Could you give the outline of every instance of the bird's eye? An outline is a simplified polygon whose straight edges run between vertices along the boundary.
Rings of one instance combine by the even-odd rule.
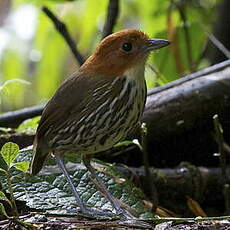
[[[122,45],[122,49],[127,52],[131,51],[132,47],[132,44],[130,43],[125,43]]]

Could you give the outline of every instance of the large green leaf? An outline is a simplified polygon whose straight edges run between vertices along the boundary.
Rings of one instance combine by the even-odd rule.
[[[11,206],[11,203],[4,193],[0,190],[0,200],[5,201]]]
[[[14,163],[12,166],[19,170],[19,171],[26,172],[28,171],[30,162],[26,161],[22,161],[20,162]]]
[[[0,86],[0,103],[1,105],[2,101],[10,101],[11,104],[16,104],[23,98],[23,94],[22,93],[24,89],[25,91],[25,86],[28,86],[30,83],[27,81],[20,79],[15,78],[6,81],[1,85]]]
[[[4,144],[1,150],[1,155],[9,168],[12,163],[16,158],[19,152],[19,148],[18,145],[12,142],[7,142],[9,143]]]
[[[4,207],[2,203],[0,203],[0,216],[3,216],[8,217],[8,216]]]
[[[17,200],[26,202],[27,206],[34,209],[41,210],[47,213],[71,215],[75,215],[76,213],[72,211],[76,207],[76,203],[69,185],[64,177],[57,168],[56,166],[46,166],[45,170],[40,175],[34,176],[26,175],[25,177],[19,176],[14,177],[13,183],[14,193]],[[140,219],[148,219],[153,217],[153,213],[143,204],[144,197],[143,193],[130,182],[117,170],[113,166],[113,165],[93,160],[93,166],[98,170],[98,174],[110,192],[137,213],[140,214]],[[68,162],[67,167],[73,178],[74,182],[81,197],[87,205],[98,209],[114,211],[110,204],[95,187],[91,182],[89,174],[80,162],[79,156],[71,154],[67,158],[74,159],[75,162]],[[28,160],[31,156],[31,149],[20,154],[17,160]]]

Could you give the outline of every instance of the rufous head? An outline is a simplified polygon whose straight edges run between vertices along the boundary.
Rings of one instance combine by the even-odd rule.
[[[97,47],[94,53],[91,55],[80,69],[80,71],[85,71],[90,74],[94,74],[108,76],[121,76],[127,69],[131,68],[135,65],[142,64],[145,62],[148,55],[151,51],[169,45],[170,43],[169,41],[160,39],[151,39],[144,33],[138,30],[126,29],[112,34],[103,39]]]

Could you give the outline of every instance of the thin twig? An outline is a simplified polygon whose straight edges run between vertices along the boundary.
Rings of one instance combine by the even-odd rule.
[[[223,147],[227,154],[230,155],[230,146],[225,142],[223,145]]]
[[[226,183],[227,183],[226,165],[226,156],[224,147],[224,143],[223,130],[221,124],[220,124],[218,115],[217,114],[213,116],[214,127],[215,129],[216,141],[218,145],[218,149],[220,156],[220,164],[222,172],[223,182]]]
[[[153,182],[152,177],[150,171],[149,158],[147,150],[147,128],[145,123],[142,123],[141,126],[141,150],[143,154],[143,161],[144,165],[145,173],[146,178],[149,184],[149,188],[150,196],[152,200],[155,207],[152,208],[155,209],[157,204],[158,204],[158,197],[156,188],[154,183]]]
[[[82,65],[84,62],[85,61],[83,56],[81,54],[76,47],[76,43],[75,42],[70,35],[67,28],[65,24],[58,19],[47,7],[43,6],[42,9],[43,12],[48,16],[55,26],[55,27],[60,34],[62,35],[72,52],[74,56],[79,64],[80,65]]]
[[[159,71],[152,65],[149,64],[147,65],[156,76],[156,78],[160,80],[165,84],[167,83],[167,81],[164,76],[159,72],[161,71]]]
[[[113,29],[116,23],[119,12],[119,0],[109,0],[109,4],[108,5],[106,21],[104,26],[102,35],[102,39],[104,38],[113,32]]]
[[[206,32],[210,41],[225,55],[229,60],[230,58],[230,51],[223,45],[224,44],[220,42],[214,35],[207,32]]]
[[[221,170],[223,185],[223,192],[225,204],[226,211],[229,215],[230,209],[230,201],[229,197],[230,193],[230,190],[228,182],[228,178],[226,170],[226,156],[225,145],[225,141],[223,135],[223,129],[221,123],[220,123],[218,115],[217,114],[213,116],[213,119],[216,137],[216,143],[217,141],[220,157],[219,155],[220,161]]]

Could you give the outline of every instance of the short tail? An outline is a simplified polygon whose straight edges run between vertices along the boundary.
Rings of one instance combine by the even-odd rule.
[[[43,165],[46,158],[49,153],[49,150],[38,145],[36,140],[35,138],[33,149],[33,155],[30,166],[30,174],[33,175],[37,174],[42,168]]]

